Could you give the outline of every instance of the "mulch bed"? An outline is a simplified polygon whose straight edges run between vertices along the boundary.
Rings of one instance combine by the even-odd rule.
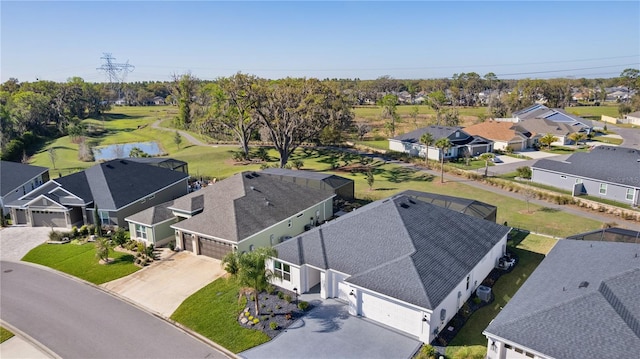
[[[305,311],[299,309],[296,303],[296,299],[295,293],[279,288],[273,294],[269,294],[265,292],[261,292],[258,297],[260,312],[258,316],[255,315],[255,303],[251,298],[247,298],[247,303],[243,312],[239,314],[238,321],[244,327],[263,331],[266,334],[272,339],[312,309],[311,302]],[[284,295],[289,295],[292,299],[290,303],[284,299]],[[277,329],[272,329],[270,325],[273,322],[277,323]],[[259,320],[259,322],[255,323],[249,319],[250,316]],[[283,299],[279,298],[278,292],[282,293]],[[245,313],[249,313],[248,317]]]

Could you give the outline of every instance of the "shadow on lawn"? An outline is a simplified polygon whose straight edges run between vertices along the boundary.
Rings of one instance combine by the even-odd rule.
[[[119,264],[123,264],[121,263],[128,264],[132,264],[134,261],[134,256],[130,254],[126,254],[109,262],[110,265]]]

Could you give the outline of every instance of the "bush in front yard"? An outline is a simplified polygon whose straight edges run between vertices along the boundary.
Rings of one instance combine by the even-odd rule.
[[[305,301],[300,301],[298,304],[298,308],[304,311],[306,311],[309,305],[309,303]]]
[[[274,330],[278,329],[278,324],[275,322],[270,322],[270,324],[269,325],[272,330]]]

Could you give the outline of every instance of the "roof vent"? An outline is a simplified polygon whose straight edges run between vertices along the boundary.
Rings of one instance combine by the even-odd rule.
[[[416,204],[416,202],[412,199],[407,200],[412,204]]]
[[[247,179],[251,179],[254,177],[250,174],[246,174],[245,176]]]
[[[129,163],[123,160],[120,160],[120,163],[126,165]]]
[[[255,191],[255,187],[254,186],[250,186],[250,189],[254,191]]]
[[[259,177],[259,174],[255,172],[253,172],[250,174],[254,177]]]
[[[582,281],[579,285],[578,289],[579,288],[587,288],[589,286],[589,282],[585,281]]]
[[[107,164],[106,167],[111,169],[115,168],[109,164]]]
[[[270,206],[270,202],[269,201],[265,201],[265,206]]]
[[[410,207],[409,205],[405,203],[401,203],[400,205],[401,207],[406,209]]]

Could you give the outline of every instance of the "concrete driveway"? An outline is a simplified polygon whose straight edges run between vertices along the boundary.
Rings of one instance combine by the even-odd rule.
[[[48,240],[48,235],[52,228],[45,227],[9,226],[11,227],[0,228],[0,260],[14,261],[18,261],[32,249]],[[68,228],[54,228],[54,230],[64,231],[68,231]]]
[[[419,340],[411,338],[392,330],[365,319],[349,315],[347,305],[332,299],[328,299],[320,302],[313,301],[319,305],[305,316],[294,323],[282,333],[272,340],[264,344],[241,353],[240,357],[249,359],[284,358],[303,358],[307,359],[324,358],[365,358],[370,359],[411,358],[422,344]]]
[[[169,317],[186,298],[206,285],[225,274],[218,260],[203,256],[197,256],[188,252],[182,252],[174,253],[166,250],[164,258],[130,275],[101,285],[106,289],[130,300],[164,317]]]

